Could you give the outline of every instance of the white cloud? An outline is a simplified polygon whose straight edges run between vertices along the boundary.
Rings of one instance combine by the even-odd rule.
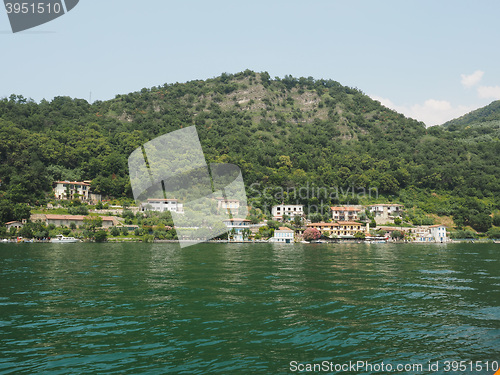
[[[475,108],[464,106],[453,106],[449,101],[443,100],[429,99],[422,103],[416,104],[409,106],[403,106],[394,104],[390,99],[372,96],[373,99],[378,101],[385,106],[398,112],[403,114],[408,117],[424,122],[427,126],[440,125],[450,120],[461,116],[473,110]]]
[[[500,99],[500,86],[481,86],[477,88],[478,95],[482,98],[493,99],[497,100]]]
[[[474,86],[480,82],[484,74],[484,72],[480,70],[476,70],[475,72],[469,75],[461,74],[461,82],[464,87],[469,88],[473,86]]]

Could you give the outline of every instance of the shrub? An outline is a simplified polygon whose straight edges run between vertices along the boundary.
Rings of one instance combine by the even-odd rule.
[[[487,233],[488,237],[488,238],[493,239],[500,239],[500,228],[490,228]]]
[[[319,239],[321,236],[321,235],[320,231],[315,228],[309,228],[304,231],[303,238],[306,241],[311,241]]]
[[[95,241],[98,242],[103,242],[107,241],[107,237],[108,233],[107,232],[103,230],[100,230],[95,233]]]

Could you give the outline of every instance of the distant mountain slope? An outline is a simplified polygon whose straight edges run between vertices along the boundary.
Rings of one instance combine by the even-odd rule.
[[[452,128],[452,130],[456,130],[459,126],[463,125],[467,126],[473,123],[493,121],[500,121],[500,100],[497,100],[484,107],[480,108],[462,116],[458,118],[449,121],[441,125],[446,128]]]
[[[441,128],[445,130],[446,133],[450,133],[453,137],[465,143],[473,144],[494,142],[496,143],[500,142],[500,99],[499,101],[495,101],[484,107],[478,109],[456,119],[450,121],[442,125]]]

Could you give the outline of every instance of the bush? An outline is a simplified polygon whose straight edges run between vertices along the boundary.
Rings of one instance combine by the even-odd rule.
[[[495,226],[500,226],[500,214],[495,214],[493,217],[492,224]]]
[[[110,231],[110,234],[115,237],[120,235],[120,230],[116,227],[112,227]]]
[[[122,214],[122,217],[127,219],[131,219],[131,220],[135,218],[135,217],[134,213],[130,210],[124,210]]]
[[[364,232],[356,232],[354,235],[355,238],[359,240],[365,240],[366,236]]]
[[[321,236],[321,235],[320,231],[315,228],[309,228],[304,231],[303,238],[306,241],[311,241],[319,239]]]
[[[100,230],[95,233],[95,241],[98,242],[105,242],[107,241],[107,237],[108,233],[107,232],[103,230]]]
[[[147,234],[143,236],[142,241],[146,243],[150,243],[154,242],[154,237],[151,235]]]
[[[88,215],[89,213],[88,206],[84,205],[79,205],[81,206],[69,207],[68,209],[68,213],[71,215]]]
[[[488,238],[493,239],[500,239],[500,228],[490,228],[487,232]]]
[[[471,239],[476,238],[478,237],[477,233],[474,232],[469,230],[459,230],[451,232],[450,237],[453,239]]]
[[[400,231],[396,230],[392,232],[391,237],[396,239],[400,239],[404,237],[404,233]]]

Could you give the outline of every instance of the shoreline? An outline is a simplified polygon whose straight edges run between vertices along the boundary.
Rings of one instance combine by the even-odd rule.
[[[305,242],[282,243],[263,240],[255,241],[240,241],[218,240],[197,241],[185,240],[164,240],[156,239],[152,241],[143,241],[142,239],[132,238],[113,238],[99,243],[191,243],[200,243],[231,244],[260,244],[264,243],[289,245],[298,244],[311,244],[309,245],[324,244],[334,245],[341,244],[441,244],[454,244],[461,243],[474,244],[478,243],[483,244],[500,244],[500,240],[484,239],[479,239],[449,240],[445,242],[431,242],[409,241],[389,241],[383,242],[371,241],[341,241],[319,241]],[[0,240],[0,244],[21,244],[26,243],[49,244],[54,243],[49,240],[34,240],[19,241],[15,240]],[[98,243],[100,242],[82,240],[76,243]]]

